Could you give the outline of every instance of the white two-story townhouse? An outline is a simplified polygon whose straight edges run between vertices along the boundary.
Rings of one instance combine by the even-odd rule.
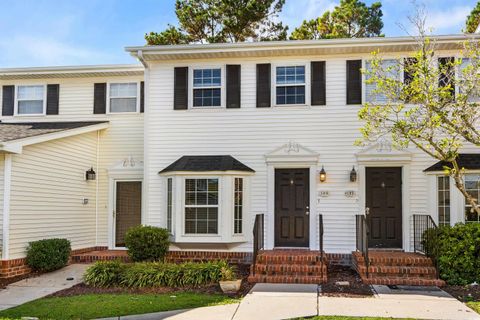
[[[283,282],[320,282],[326,279],[326,262],[353,264],[365,280],[375,283],[386,283],[385,278],[368,276],[369,267],[387,256],[400,266],[408,262],[400,275],[390,272],[390,284],[439,284],[431,261],[420,258],[414,252],[423,250],[420,237],[428,226],[478,221],[449,177],[445,176],[441,164],[414,148],[396,150],[386,139],[365,147],[354,146],[362,125],[357,115],[363,103],[371,99],[374,86],[366,84],[360,68],[368,68],[372,51],[380,51],[386,63],[410,57],[415,43],[410,37],[393,38],[339,39],[332,40],[127,47],[127,51],[140,61],[141,65],[119,66],[9,69],[0,69],[2,112],[0,127],[1,224],[2,268],[4,277],[24,264],[25,248],[29,241],[54,237],[69,238],[76,252],[96,250],[87,260],[100,258],[99,249],[124,249],[123,235],[130,226],[142,224],[164,227],[171,232],[170,258],[174,260],[225,258],[235,262],[255,262],[250,281]],[[475,147],[465,147],[459,160],[467,171],[466,182],[470,192],[480,194],[480,157]],[[438,62],[460,57],[465,35],[436,36]],[[105,256],[119,254],[123,251],[105,251]],[[396,75],[404,80],[409,74]],[[371,259],[364,263],[368,251]]]
[[[442,166],[415,148],[395,150],[387,140],[365,147],[354,146],[362,125],[357,115],[363,103],[372,98],[373,85],[367,85],[360,69],[367,68],[372,51],[380,51],[386,63],[411,56],[415,42],[411,37],[379,38],[194,45],[128,47],[127,51],[144,63],[146,88],[145,145],[145,222],[167,228],[172,232],[173,250],[192,251],[220,251],[226,256],[232,253],[249,253],[257,249],[304,249],[316,252],[322,247],[330,260],[347,262],[364,239],[359,235],[358,216],[366,216],[369,247],[409,252],[417,251],[419,230],[414,229],[414,215],[418,215],[417,227],[427,223],[425,215],[430,215],[437,224],[452,224],[479,219],[471,215],[462,197],[448,177],[444,177]],[[465,36],[436,36],[438,61],[459,57]],[[477,192],[479,177],[477,173],[479,156],[475,148],[465,148],[461,163],[470,172],[466,178],[471,192]],[[253,236],[254,221],[257,215],[263,215],[263,233]],[[286,281],[272,278],[261,278],[268,281]]]
[[[2,196],[0,200],[0,241],[2,257],[0,276],[9,276],[26,272],[24,257],[28,242],[46,238],[65,238],[70,239],[74,252],[104,248],[124,247],[123,238],[127,227],[141,224],[143,183],[143,168],[144,68],[140,65],[111,65],[107,66],[89,66],[5,69],[0,70],[0,99],[2,106],[0,129],[0,171]]]

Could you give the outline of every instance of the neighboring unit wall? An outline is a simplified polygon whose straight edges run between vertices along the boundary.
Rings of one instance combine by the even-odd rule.
[[[317,201],[316,211],[311,214],[323,214],[325,227],[325,251],[333,253],[348,253],[355,249],[355,215],[363,213],[365,204],[360,202],[360,189],[364,187],[365,177],[361,171],[357,182],[349,182],[349,173],[353,165],[359,170],[356,154],[363,149],[354,145],[355,140],[360,137],[361,122],[357,118],[361,105],[346,105],[346,59],[367,59],[369,55],[359,56],[338,56],[326,57],[318,56],[259,59],[200,61],[178,61],[152,64],[149,74],[150,87],[149,108],[145,122],[148,143],[146,151],[147,165],[145,173],[148,177],[148,221],[154,225],[166,226],[165,179],[157,173],[183,155],[231,155],[256,171],[251,178],[250,188],[251,210],[244,215],[248,222],[245,232],[250,240],[240,244],[229,244],[226,248],[237,251],[250,251],[252,247],[251,238],[252,222],[255,214],[262,213],[273,215],[268,210],[268,179],[265,155],[293,140],[319,154],[317,172],[324,166],[327,173],[327,181],[321,184],[316,173]],[[267,108],[256,108],[256,63],[272,63],[272,73],[275,65],[309,65],[311,61],[326,61],[326,106],[282,106]],[[173,110],[174,76],[174,67],[185,66],[222,66],[241,63],[241,109],[212,108],[200,110]],[[410,150],[412,159],[409,174],[405,166],[404,182],[410,186],[404,196],[406,222],[412,213],[427,213],[428,193],[427,177],[422,171],[435,161],[415,150]],[[404,224],[404,245],[409,242],[405,239],[408,226]],[[346,191],[354,191],[354,197],[347,197]],[[328,195],[320,196],[321,191],[327,191]],[[370,165],[389,165],[385,162]],[[274,230],[268,224],[265,230]],[[309,236],[319,238],[315,233]],[[307,71],[306,78],[311,77]]]
[[[49,238],[65,238],[71,241],[73,249],[77,249],[95,246],[95,231],[96,227],[95,214],[96,197],[95,192],[95,181],[85,181],[85,171],[96,164],[97,132],[93,132],[24,147],[22,155],[13,155],[10,212],[10,222],[9,259],[25,257],[25,249],[29,242]],[[84,205],[84,199],[88,199],[88,203]]]
[[[2,251],[3,245],[3,237],[4,239],[3,230],[3,208],[4,188],[4,154],[0,154],[0,251]],[[1,258],[1,253],[0,256]]]
[[[94,229],[89,235],[93,237],[87,242],[102,246],[108,246],[109,193],[108,170],[122,163],[126,159],[130,157],[138,164],[143,163],[143,113],[101,114],[93,114],[94,88],[94,83],[127,82],[143,82],[143,75],[129,76],[92,77],[78,78],[60,78],[28,80],[0,80],[0,85],[39,84],[60,84],[59,105],[59,114],[55,115],[27,117],[18,116],[14,117],[0,117],[3,122],[68,121],[107,121],[111,124],[108,129],[100,132],[99,155],[99,167],[95,168],[95,161],[83,169],[83,173],[93,165],[97,174],[98,186],[98,230],[96,235]],[[95,204],[92,198],[89,204],[89,214],[95,214]],[[94,187],[96,182],[90,183]],[[2,93],[0,89],[0,102]]]

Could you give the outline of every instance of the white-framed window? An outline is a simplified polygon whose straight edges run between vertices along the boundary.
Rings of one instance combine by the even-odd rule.
[[[193,83],[192,88],[193,92],[192,97],[192,108],[218,107],[222,107],[222,68],[217,67],[215,68],[193,68]]]
[[[237,176],[234,180],[234,234],[243,234],[243,218],[244,196],[244,179]]]
[[[46,111],[46,85],[18,85],[16,88],[16,102],[15,115],[45,115]]]
[[[466,190],[473,198],[477,199],[477,204],[480,199],[480,174],[475,174],[471,173],[465,175],[465,186]],[[475,211],[472,211],[472,206],[465,201],[465,222],[467,223],[476,222],[480,222],[480,218]]]
[[[185,234],[218,234],[219,202],[219,178],[185,178]]]
[[[109,83],[108,88],[108,95],[109,113],[130,113],[139,111],[139,84],[136,82],[126,82],[124,83]]]
[[[440,226],[449,226],[451,221],[450,212],[450,206],[451,200],[450,191],[450,180],[449,176],[437,176],[437,199],[438,221]]]
[[[365,91],[365,101],[369,102],[382,103],[387,103],[387,96],[380,92],[376,92],[377,88],[377,83],[366,83],[371,77],[367,74],[365,77],[365,85],[364,83]],[[385,59],[380,62],[382,70],[386,72],[385,76],[391,79],[401,80],[400,65],[399,67],[400,61],[396,59]],[[368,60],[365,63],[365,68],[370,72],[372,68],[372,62]]]
[[[275,105],[304,105],[306,102],[306,65],[296,65],[294,66],[275,66]]]
[[[167,178],[167,229],[171,234],[173,230],[172,225],[173,205],[173,178]]]

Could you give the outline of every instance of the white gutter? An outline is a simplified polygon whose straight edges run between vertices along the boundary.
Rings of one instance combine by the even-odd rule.
[[[145,68],[146,69],[145,72],[145,74],[148,68],[148,65],[143,56],[143,52],[142,50],[138,50],[136,56],[138,59],[142,64]]]
[[[4,163],[4,172],[3,203],[3,207],[2,238],[3,236],[2,245],[2,260],[7,260],[9,257],[9,242],[10,220],[10,208],[11,186],[11,182],[12,160],[12,154],[5,154]]]

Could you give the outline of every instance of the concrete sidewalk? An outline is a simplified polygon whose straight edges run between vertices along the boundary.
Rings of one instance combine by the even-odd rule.
[[[4,289],[0,289],[0,310],[6,309],[34,300],[38,299],[61,290],[69,288],[81,282],[85,271],[90,265],[73,264],[59,270],[41,275],[37,277],[28,278],[11,284]],[[67,278],[73,278],[73,280],[67,280]]]

